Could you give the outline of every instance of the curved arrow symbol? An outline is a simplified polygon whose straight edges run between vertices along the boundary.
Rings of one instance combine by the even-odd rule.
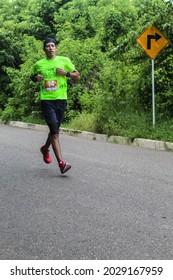
[[[151,49],[151,40],[154,39],[156,40],[154,41],[157,41],[161,38],[163,37],[161,36],[157,33],[154,34],[156,35],[147,35],[147,49]]]

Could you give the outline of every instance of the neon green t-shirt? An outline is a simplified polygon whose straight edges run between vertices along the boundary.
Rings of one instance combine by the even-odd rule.
[[[67,80],[66,76],[57,75],[56,72],[56,68],[62,68],[66,71],[69,72],[73,72],[75,68],[70,59],[66,57],[61,56],[57,56],[53,59],[50,59],[44,58],[40,60],[35,63],[32,75],[38,74],[42,74],[44,76],[44,80],[40,83],[40,99],[43,100],[48,100],[67,99]]]

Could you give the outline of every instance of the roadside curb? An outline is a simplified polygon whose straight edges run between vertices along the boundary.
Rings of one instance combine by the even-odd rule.
[[[129,145],[133,146],[146,148],[159,150],[166,151],[173,151],[173,143],[164,141],[152,140],[148,139],[136,138],[132,140],[131,139],[127,137],[117,136],[109,136],[105,134],[98,134],[90,132],[65,128],[60,128],[60,133],[63,134],[67,134],[73,136],[80,137],[85,139],[99,141],[111,143]],[[35,130],[43,131],[47,131],[48,133],[48,127],[45,125],[41,125],[29,123],[19,122],[21,121],[1,121],[0,119],[0,124],[4,124],[9,125],[15,127],[25,128]]]

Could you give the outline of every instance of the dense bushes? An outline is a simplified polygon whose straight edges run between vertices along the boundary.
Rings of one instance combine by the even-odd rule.
[[[39,91],[38,85],[33,84],[29,78],[34,62],[43,56],[42,42],[46,36],[51,36],[56,38],[58,42],[58,54],[70,57],[81,74],[81,80],[75,83],[72,81],[69,86],[69,95],[68,110],[66,116],[68,122],[80,114],[92,115],[91,119],[96,118],[93,127],[97,132],[106,133],[116,132],[116,127],[119,127],[118,133],[123,126],[120,120],[126,114],[135,116],[135,112],[139,116],[144,114],[149,115],[152,109],[151,102],[151,61],[136,42],[136,38],[150,25],[155,25],[169,41],[169,45],[159,54],[155,60],[156,109],[158,121],[173,117],[173,81],[172,77],[173,71],[173,46],[172,42],[173,8],[172,1],[156,0],[147,1],[141,0],[109,0],[74,0],[70,1],[40,0],[12,0],[2,0],[0,6],[0,17],[2,24],[0,28],[0,74],[1,83],[0,106],[0,118],[5,119],[22,120],[28,117],[40,118]]]

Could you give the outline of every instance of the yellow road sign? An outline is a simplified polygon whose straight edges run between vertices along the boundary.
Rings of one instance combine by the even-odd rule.
[[[148,56],[149,56],[153,59],[157,56],[160,51],[169,43],[168,41],[155,26],[151,26],[153,27],[148,27],[137,39],[137,41],[142,48],[144,49]]]

